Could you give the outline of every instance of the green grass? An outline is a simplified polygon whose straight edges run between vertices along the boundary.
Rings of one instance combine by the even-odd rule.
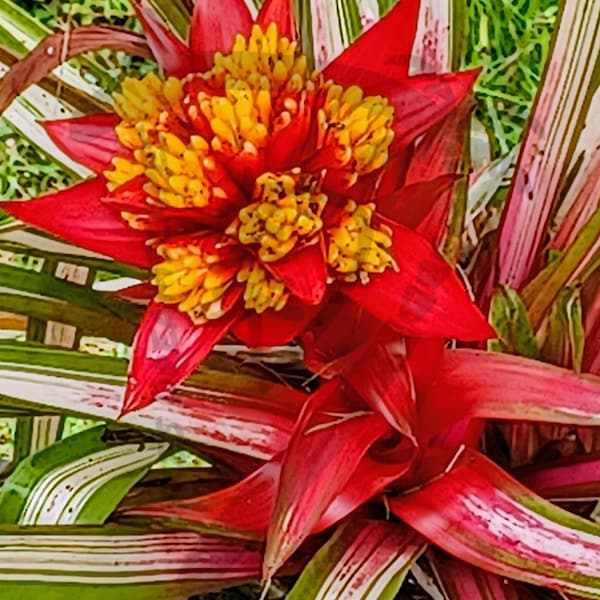
[[[494,156],[504,155],[519,142],[538,87],[550,46],[552,32],[557,10],[557,0],[466,0],[468,6],[464,45],[463,67],[482,67],[483,71],[476,86],[477,116],[489,131],[492,144],[492,152]]]

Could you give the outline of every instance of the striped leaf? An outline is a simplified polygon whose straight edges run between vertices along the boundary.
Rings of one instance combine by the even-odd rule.
[[[563,185],[576,175],[577,189],[569,191],[569,197],[577,196],[594,170],[586,161],[575,160],[575,151],[581,156],[582,148],[578,144],[586,119],[594,120],[594,113],[587,114],[597,85],[597,71],[600,52],[600,37],[596,34],[600,21],[600,0],[588,0],[579,2],[563,2],[559,25],[556,31],[553,48],[521,151],[516,174],[508,199],[500,233],[499,281],[519,290],[531,277],[534,265],[542,249],[553,212],[562,198]],[[591,155],[596,154],[591,146],[586,146]],[[583,167],[587,173],[580,171],[579,167]]]
[[[390,509],[394,514],[449,554],[474,566],[498,575],[588,598],[600,598],[600,527],[581,517],[572,514],[540,498],[521,485],[488,459],[474,450],[466,449],[455,457],[446,471],[414,489],[389,500]]]
[[[288,600],[345,600],[351,598],[357,600],[393,600],[412,565],[428,545],[418,534],[402,524],[380,521],[358,520],[342,525],[336,533],[317,553],[306,567],[288,596]]]
[[[261,556],[255,548],[232,539],[198,535],[191,533],[156,533],[122,532],[116,529],[100,529],[80,532],[56,527],[50,532],[37,530],[6,532],[0,535],[0,584],[2,600],[17,600],[27,598],[95,600],[105,597],[115,600],[146,600],[153,597],[162,600],[186,600],[192,595],[218,589],[258,578]]]
[[[99,426],[55,443],[22,461],[2,486],[0,493],[0,521],[25,525],[70,525],[79,524],[98,525],[103,524],[132,486],[145,475],[152,464],[158,460],[168,447],[168,443],[130,444],[109,446],[101,439],[106,427]]]
[[[222,372],[203,367],[184,387],[163,397],[147,408],[127,415],[122,422],[193,442],[267,460],[286,447],[304,396],[284,386],[239,373]],[[49,412],[78,414],[92,419],[105,420],[116,420],[120,412],[125,384],[126,361],[74,352],[6,344],[0,344],[0,378],[3,382],[1,405],[8,406],[43,408]]]

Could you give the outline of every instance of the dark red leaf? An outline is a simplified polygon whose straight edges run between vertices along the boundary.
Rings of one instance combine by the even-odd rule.
[[[392,194],[377,200],[377,209],[384,216],[411,229],[417,229],[436,206],[440,200],[447,203],[447,196],[451,194],[457,179],[455,175],[446,174],[434,179],[420,181],[416,183],[402,187]]]
[[[401,146],[412,141],[446,117],[458,106],[464,103],[471,93],[475,80],[479,74],[479,70],[473,70],[440,75],[420,75],[397,83],[383,82],[381,92],[388,97],[395,108],[395,119],[394,128],[396,136],[393,144]]]
[[[346,372],[354,365],[357,353],[365,352],[362,346],[370,342],[384,326],[374,316],[342,294],[333,294],[318,315],[307,327],[301,338],[304,351],[304,361],[308,368],[323,377],[330,378]]]
[[[290,297],[282,311],[267,310],[261,314],[253,313],[247,314],[233,325],[232,332],[237,338],[250,348],[256,348],[281,345],[288,343],[300,335],[307,325],[319,312],[321,306],[310,306],[303,303],[295,297]]]
[[[369,283],[365,286],[359,283],[344,285],[339,289],[387,325],[403,334],[419,337],[442,337],[455,338],[465,341],[486,339],[495,335],[484,317],[470,299],[459,278],[433,247],[425,239],[402,225],[393,225],[393,250],[398,266],[398,272],[388,268],[384,273],[372,275]]]
[[[406,360],[404,343],[402,341],[394,343],[369,345],[365,353],[358,359],[354,367],[345,374],[345,378],[368,405],[386,419],[389,425],[408,438],[416,445],[416,440],[414,436],[414,429],[416,417],[415,410],[415,391],[410,370]]]
[[[455,108],[434,128],[427,132],[419,142],[411,158],[406,177],[406,185],[415,184],[425,180],[433,180],[446,175],[454,175],[460,173],[463,160],[465,146],[469,133],[470,117],[473,107],[473,99],[468,97]]]
[[[325,385],[309,398],[301,414],[284,459],[276,503],[268,532],[264,563],[264,578],[269,579],[312,531],[333,500],[344,488],[350,480],[357,464],[372,445],[387,429],[387,424],[379,415],[353,407],[336,380]]]
[[[285,283],[287,289],[302,302],[309,305],[316,305],[322,303],[327,287],[327,265],[321,244],[312,244],[303,248],[293,251],[287,256],[275,262],[265,264],[266,268],[278,278]]]
[[[342,491],[331,503],[313,531],[318,532],[336,523],[386,489],[390,484],[404,476],[412,466],[417,454],[415,446],[411,444],[404,444],[393,452],[392,458],[384,461],[368,454],[362,458],[352,476]]]
[[[157,290],[155,286],[148,282],[143,282],[141,283],[135,284],[115,292],[115,296],[121,299],[137,304],[144,305],[148,305],[151,300],[156,296]]]
[[[596,452],[591,455],[578,456],[560,460],[547,465],[537,465],[520,469],[514,473],[515,477],[528,488],[546,498],[555,499],[594,499],[600,496],[600,454]]]
[[[330,78],[343,85],[359,85],[369,93],[377,93],[379,82],[382,77],[401,80],[407,78],[418,21],[420,0],[401,0],[386,16],[364,33],[354,42],[324,70],[325,77]]]

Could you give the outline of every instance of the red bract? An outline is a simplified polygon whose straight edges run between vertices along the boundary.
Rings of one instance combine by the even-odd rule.
[[[228,329],[250,346],[283,344],[300,335],[327,302],[345,297],[372,315],[373,320],[405,335],[478,340],[490,337],[491,330],[454,273],[430,242],[409,228],[422,221],[429,240],[437,240],[457,168],[455,140],[464,137],[465,103],[475,78],[474,72],[408,77],[408,59],[415,34],[418,1],[404,0],[321,73],[311,72],[298,46],[290,1],[267,0],[253,24],[243,0],[196,1],[188,46],[175,37],[146,3],[137,7],[149,45],[166,75],[126,80],[115,98],[117,114],[50,122],[46,130],[62,149],[94,171],[98,177],[63,192],[23,203],[7,203],[2,206],[18,218],[104,255],[153,270],[156,293],[136,337],[124,412],[143,407],[191,373]],[[414,140],[434,127],[436,132],[425,136],[411,163]],[[449,160],[434,160],[431,151],[444,153],[447,138]],[[432,220],[423,219],[429,207],[436,212]]]

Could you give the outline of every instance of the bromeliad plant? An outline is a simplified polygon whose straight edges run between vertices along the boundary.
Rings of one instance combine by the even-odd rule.
[[[126,393],[124,419],[171,441],[182,439],[219,465],[218,478],[195,481],[192,489],[146,470],[168,447],[145,434],[114,447],[104,426],[52,446],[21,463],[0,491],[0,516],[8,523],[100,526],[132,486],[111,526],[62,537],[59,543],[85,562],[82,546],[100,544],[104,558],[75,576],[58,560],[51,575],[66,590],[76,584],[93,596],[96,585],[116,585],[129,598],[148,593],[175,598],[248,580],[300,573],[288,598],[393,598],[409,571],[426,587],[415,562],[430,544],[432,548],[420,564],[432,571],[446,598],[527,598],[538,593],[506,578],[591,598],[600,597],[600,527],[542,498],[599,497],[596,455],[577,456],[567,465],[535,465],[526,471],[504,470],[483,453],[501,459],[485,421],[518,421],[522,432],[538,421],[573,427],[600,425],[600,379],[536,360],[597,371],[593,334],[597,330],[595,212],[585,225],[578,211],[563,210],[563,233],[551,240],[559,258],[546,264],[540,246],[556,198],[519,195],[531,177],[524,169],[546,132],[530,130],[501,230],[497,278],[483,253],[472,271],[478,305],[490,310],[498,335],[494,353],[445,343],[445,338],[480,342],[492,333],[451,268],[434,249],[443,235],[464,151],[474,73],[407,77],[420,2],[404,0],[318,75],[301,52],[290,2],[266,0],[254,24],[242,2],[196,2],[188,45],[176,38],[146,3],[137,7],[148,45],[162,67],[161,74],[126,80],[114,100],[117,113],[46,123],[49,134],[63,149],[95,171],[95,178],[58,194],[5,206],[15,216],[83,246],[154,272],[153,281],[122,294],[151,302],[137,334]],[[123,389],[115,365],[103,365],[95,382],[84,381],[79,370],[28,350],[42,365],[15,374],[13,349],[0,350],[0,368],[16,407],[66,407],[107,419],[117,417]],[[300,342],[315,391],[310,394],[251,376],[202,368],[182,389],[170,390],[191,372],[228,330],[250,346]],[[0,578],[18,578],[23,540],[11,529],[0,536],[15,567],[0,567]],[[586,281],[587,354],[582,351],[583,332],[576,285],[559,295],[560,285]],[[41,562],[56,539],[43,531],[28,539]],[[574,207],[586,207],[594,189],[593,179],[580,179]],[[520,215],[539,211],[534,231]],[[556,163],[537,170],[539,186]],[[55,484],[57,473],[68,480],[68,493]],[[513,464],[519,448],[511,439],[507,445]],[[151,571],[144,557],[146,548],[154,548]],[[305,567],[307,554],[326,542]],[[577,231],[583,231],[582,241],[568,245]],[[492,295],[495,282],[506,284]]]
[[[149,45],[165,76],[150,74],[141,79],[127,78],[115,98],[116,113],[45,123],[49,134],[65,152],[95,171],[98,176],[62,192],[31,201],[3,205],[12,215],[89,249],[153,271],[151,303],[141,323],[134,346],[124,412],[142,407],[190,374],[228,330],[249,346],[281,345],[295,338],[327,302],[341,293],[396,330],[405,334],[477,340],[488,338],[492,332],[451,269],[429,243],[406,226],[421,209],[409,204],[442,202],[454,182],[454,172],[441,172],[438,178],[407,185],[413,141],[438,124],[468,98],[476,72],[408,77],[409,60],[415,35],[419,2],[405,0],[320,73],[313,70],[300,50],[290,0],[269,0],[263,5],[254,24],[242,0],[224,3],[196,2],[188,46],[177,40],[145,3],[137,7]],[[390,41],[380,50],[380,38]]]

